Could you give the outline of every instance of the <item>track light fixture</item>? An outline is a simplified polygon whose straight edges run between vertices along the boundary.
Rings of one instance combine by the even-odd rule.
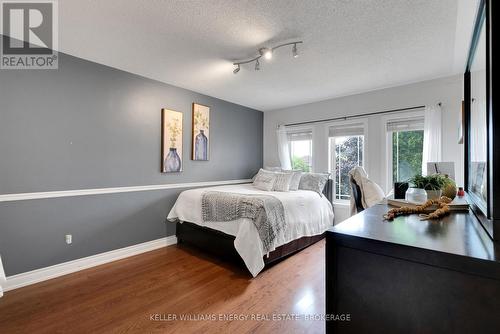
[[[272,58],[273,54],[273,50],[268,48],[263,48],[259,50],[260,55],[263,56],[264,56],[265,59],[270,60]]]
[[[233,65],[236,66],[232,73],[236,74],[240,71],[241,65],[250,63],[255,61],[255,69],[256,71],[260,70],[260,64],[259,59],[263,57],[267,60],[272,59],[274,51],[279,48],[290,45],[293,45],[292,52],[292,56],[297,59],[298,55],[297,44],[303,43],[303,41],[296,41],[282,44],[272,48],[262,48],[258,50],[259,55],[254,58],[247,60],[238,62],[234,62]]]

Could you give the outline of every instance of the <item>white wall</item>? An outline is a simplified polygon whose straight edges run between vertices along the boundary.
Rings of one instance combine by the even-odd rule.
[[[276,125],[359,114],[399,108],[433,104],[441,102],[443,113],[443,138],[442,157],[443,161],[454,161],[457,184],[463,186],[463,145],[458,144],[458,128],[461,110],[461,103],[463,95],[463,84],[462,75],[443,78],[374,91],[277,110],[265,112],[264,117],[264,166],[278,166],[279,162],[277,153],[276,134]],[[372,116],[367,118],[368,123],[365,143],[365,167],[370,177],[387,191],[386,134],[383,130],[384,116]],[[328,142],[326,124],[317,122],[313,127],[313,163],[315,171],[328,171]],[[340,205],[335,205],[336,224],[348,217],[348,207]]]

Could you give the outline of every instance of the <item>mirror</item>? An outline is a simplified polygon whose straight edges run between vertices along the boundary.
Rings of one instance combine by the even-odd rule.
[[[487,194],[488,190],[487,165],[487,119],[486,86],[486,38],[484,16],[477,44],[470,68],[470,91],[471,93],[469,137],[470,152],[469,159],[468,191],[475,203],[486,216],[487,212]]]

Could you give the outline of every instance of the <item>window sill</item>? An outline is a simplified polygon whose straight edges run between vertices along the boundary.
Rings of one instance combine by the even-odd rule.
[[[341,201],[343,200],[334,200],[333,203],[334,206],[343,207],[349,207],[350,205],[350,201],[345,200]]]

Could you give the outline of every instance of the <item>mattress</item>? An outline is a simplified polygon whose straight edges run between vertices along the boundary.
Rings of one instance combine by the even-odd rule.
[[[189,222],[223,232],[236,237],[233,245],[242,258],[251,274],[255,277],[264,267],[263,257],[265,256],[260,238],[256,228],[252,221],[248,219],[241,219],[225,222],[204,222],[202,218],[202,194],[206,191],[217,191],[233,193],[271,195],[280,200],[283,204],[285,215],[285,230],[282,237],[274,241],[273,249],[301,237],[321,234],[333,225],[333,211],[331,203],[324,196],[312,191],[304,190],[285,192],[270,192],[259,190],[251,184],[239,184],[186,190],[181,193],[168,216],[169,221],[177,219],[182,222]]]

